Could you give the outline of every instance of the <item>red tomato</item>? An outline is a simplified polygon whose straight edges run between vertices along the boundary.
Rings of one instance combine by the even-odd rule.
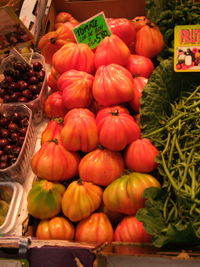
[[[114,241],[121,242],[136,242],[140,243],[151,242],[151,237],[145,230],[142,223],[139,221],[138,221],[136,217],[132,216],[126,216],[119,222],[115,230],[114,235]]]
[[[130,56],[130,51],[128,47],[123,40],[116,35],[114,34],[109,35],[111,36],[107,36],[100,42],[95,51],[94,61],[96,69],[97,69],[101,66],[105,66],[113,63],[118,64],[122,66],[124,66],[127,64],[129,56]]]
[[[57,79],[58,79],[60,75],[58,72],[57,73],[53,67],[52,67],[48,76],[47,81],[48,86],[52,89],[52,92],[55,91],[59,90],[57,88]]]
[[[132,54],[129,58],[128,63],[126,67],[131,73],[134,76],[139,76],[147,78],[151,75],[154,69],[154,66],[152,60],[147,57],[146,57],[139,55]]]
[[[49,95],[44,104],[44,109],[45,115],[49,118],[64,117],[68,110],[67,109],[64,105],[61,93],[60,91],[56,91]]]
[[[110,150],[103,148],[100,147],[86,154],[81,160],[79,166],[79,175],[82,180],[86,181],[91,182],[98,185],[106,186],[112,182],[112,181],[121,176],[124,171],[124,164],[122,156],[119,152],[110,151]]]
[[[102,145],[108,149],[112,150],[113,151],[118,151],[122,150],[130,143],[134,140],[138,139],[140,136],[140,129],[138,124],[137,124],[132,116],[124,112],[120,112],[120,110],[115,110],[114,112],[110,112],[108,111],[107,115],[99,117],[97,113],[97,118],[96,118],[99,135],[99,140]]]
[[[136,32],[139,30],[148,23],[150,23],[150,20],[145,16],[137,16],[131,20],[135,28]]]
[[[127,148],[125,154],[125,162],[127,166],[130,170],[139,172],[146,173],[153,171],[157,166],[158,165],[155,161],[155,159],[159,152],[158,151],[156,147],[146,138],[142,138],[132,142]]]
[[[63,23],[68,22],[77,23],[77,24],[79,23],[70,13],[66,12],[60,12],[56,15],[55,19],[55,23]]]
[[[51,119],[48,123],[45,128],[42,132],[41,137],[41,145],[46,142],[48,141],[57,139],[59,143],[62,143],[60,135],[61,131],[63,127],[63,119],[61,118],[54,118],[56,119]]]
[[[64,147],[55,140],[47,142],[45,142],[40,148],[33,156],[31,163],[31,165],[33,173],[42,179],[45,179],[51,181],[61,181],[69,179],[77,175],[78,171],[78,167],[80,160],[80,159],[79,155],[74,152],[67,151]]]
[[[135,215],[139,209],[145,207],[145,199],[143,199],[143,194],[145,189],[151,187],[160,187],[158,180],[151,175],[144,173],[133,172],[126,175],[123,175],[115,180],[109,185],[105,189],[103,193],[103,201],[106,207],[111,210],[129,215]]]
[[[129,45],[135,41],[136,33],[135,27],[134,27],[133,23],[129,20],[125,18],[108,18],[107,21],[109,27],[113,34],[115,34],[119,37],[128,45]]]
[[[142,92],[144,88],[148,81],[148,79],[144,77],[138,77],[134,78],[133,89],[134,87],[134,94],[132,100],[129,102],[132,108],[135,112],[139,112],[140,106],[140,99],[142,95]]]
[[[121,66],[117,64],[110,64],[106,66],[100,66],[96,72],[93,84],[93,86],[92,90],[94,98],[97,102],[98,103],[103,106],[108,106],[115,105],[126,102],[131,100],[133,96],[133,78],[131,74],[126,68]]]
[[[88,73],[92,73],[95,71],[94,62],[94,54],[93,52],[87,44],[82,43],[78,43],[68,42],[68,43],[62,46],[59,50],[55,52],[52,58],[52,65],[55,69],[55,70],[61,74],[69,70],[73,69],[81,71],[84,71]]]
[[[63,73],[58,79],[57,84],[58,89],[62,92],[62,97],[64,105],[69,109],[76,108],[82,108],[87,107],[91,104],[92,100],[92,88],[94,77],[86,72],[75,70],[72,69]]]
[[[113,240],[113,234],[114,232],[111,223],[108,218],[107,215],[102,212],[97,212],[99,213],[94,213],[87,218],[79,222],[76,228],[75,240],[79,242],[94,243],[98,244],[106,242],[112,242]]]
[[[63,144],[65,148],[71,151],[76,151],[89,152],[96,148],[99,144],[98,132],[96,122],[94,116],[90,115],[94,114],[87,109],[79,108],[75,109],[71,109],[68,113],[64,119],[64,126],[61,132],[61,137]]]
[[[38,225],[36,231],[36,236],[38,239],[47,240],[55,239],[60,240],[70,240],[70,241],[74,239],[75,231],[74,227],[70,221],[69,220],[62,217],[55,217],[49,220],[41,220]]]
[[[136,36],[135,49],[135,53],[139,55],[145,56],[151,58],[155,57],[156,56],[163,50],[164,46],[165,45],[163,36],[159,29],[155,24],[151,23],[142,27],[137,33]]]

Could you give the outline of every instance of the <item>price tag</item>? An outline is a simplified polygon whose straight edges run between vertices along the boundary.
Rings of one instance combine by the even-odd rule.
[[[200,70],[200,25],[180,25],[175,27],[174,32],[174,70],[177,72],[199,72]]]
[[[110,36],[111,32],[106,22],[105,16],[103,12],[101,12],[96,15],[83,22],[77,26],[73,28],[73,32],[76,39],[77,43],[83,43],[88,44],[88,46],[92,49],[98,46],[98,44],[105,38],[103,37]]]

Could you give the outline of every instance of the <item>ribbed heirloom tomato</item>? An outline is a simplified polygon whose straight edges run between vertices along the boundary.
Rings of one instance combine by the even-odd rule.
[[[60,74],[52,67],[48,76],[47,81],[48,86],[51,88],[52,92],[57,91],[57,79],[59,78]]]
[[[137,220],[135,216],[125,216],[118,224],[115,230],[114,235],[114,241],[121,242],[133,242],[144,243],[148,243],[151,241],[151,237],[145,230],[142,223]]]
[[[130,55],[128,62],[126,66],[126,67],[131,73],[134,77],[140,76],[141,77],[149,78],[149,77],[152,73],[154,69],[154,67],[153,63],[150,58],[144,56],[132,54],[133,55]]]
[[[98,132],[96,123],[94,115],[89,109],[85,108],[74,108],[69,111],[64,118],[64,126],[61,132],[61,137],[63,144],[65,148],[71,151],[76,151],[89,152],[96,148],[99,144]]]
[[[99,134],[99,138],[100,144],[109,149],[113,151],[119,151],[124,149],[128,144],[137,139],[140,137],[140,130],[139,126],[131,115],[117,109],[116,108],[113,112],[113,107],[110,109],[112,110],[106,109],[107,111],[106,115],[102,116],[102,111],[99,111],[100,115],[99,116],[97,112],[96,120]]]
[[[139,55],[145,56],[151,58],[152,58],[156,56],[163,50],[164,46],[165,45],[163,36],[159,29],[155,24],[151,23],[144,26],[137,32],[136,36],[135,49],[135,53]]]
[[[83,220],[79,222],[76,228],[75,239],[75,240],[79,242],[94,243],[98,244],[106,242],[112,242],[113,240],[113,236],[114,232],[111,223],[108,218],[107,215],[102,212],[97,212],[90,215],[90,216]]]
[[[94,63],[94,54],[93,52],[87,44],[81,43],[77,43],[69,42],[61,47],[57,52],[55,52],[52,58],[52,65],[55,69],[55,70],[61,74],[65,72],[66,71],[73,69],[87,72],[88,73],[93,74],[95,70]]]
[[[125,18],[108,18],[107,21],[109,27],[113,34],[114,34],[121,38],[126,44],[127,45],[129,45],[135,41],[136,33],[135,27],[134,27],[133,23],[129,20]]]
[[[142,95],[142,93],[146,84],[147,84],[148,80],[147,78],[143,77],[138,76],[140,77],[135,77],[134,79],[133,88],[134,92],[133,97],[129,103],[132,108],[135,112],[139,112],[141,104],[140,103],[140,99]]]
[[[58,78],[57,85],[58,88],[61,92],[64,105],[69,109],[76,108],[83,108],[88,107],[91,103],[93,98],[92,95],[92,88],[94,77],[86,72],[74,70],[70,70],[65,72]]]
[[[55,52],[59,50],[63,45],[69,42],[74,42],[75,40],[72,31],[69,27],[65,26],[61,26],[55,31],[51,31],[42,36],[40,40],[39,39],[38,47],[41,51],[41,54],[44,56],[46,63],[51,64],[52,64],[52,58]]]
[[[27,200],[27,207],[29,214],[30,214],[34,217],[40,219],[48,219],[53,217],[59,214],[61,210],[61,204],[62,196],[65,191],[65,186],[59,183],[54,182],[50,182],[46,180],[41,180],[35,181],[31,189],[28,193]]]
[[[145,201],[143,198],[143,193],[146,188],[153,187],[160,187],[160,184],[156,178],[151,175],[137,172],[133,172],[127,175],[123,175],[119,178],[115,180],[109,185],[105,188],[103,195],[103,201],[105,205],[111,210],[123,213],[129,215],[135,215],[137,211],[145,205]]]
[[[158,165],[155,160],[157,155],[159,154],[159,152],[155,146],[151,143],[149,139],[145,138],[141,138],[141,139],[136,140],[129,144],[125,152],[124,158],[125,160],[126,165],[130,170],[138,172],[147,173],[152,172]]]
[[[99,44],[96,49],[94,57],[94,63],[97,70],[100,66],[105,66],[111,64],[117,64],[123,66],[127,64],[129,56],[130,56],[130,51],[126,44],[116,35],[114,34],[109,35],[111,36],[106,36]]]
[[[42,132],[41,137],[41,145],[46,142],[48,141],[57,139],[59,143],[63,143],[61,141],[60,134],[63,127],[63,119],[61,118],[53,118],[55,119],[51,119],[47,124],[45,128]]]
[[[89,182],[85,182],[81,180],[80,180],[70,183],[63,195],[62,200],[62,210],[66,217],[68,217],[71,221],[76,222],[81,220],[87,217],[93,212],[97,209],[98,209],[101,203],[102,199],[103,190],[100,187]]]
[[[60,240],[68,240],[70,241],[74,239],[75,231],[74,227],[71,222],[63,217],[54,217],[54,218],[47,220],[41,220],[38,225],[36,231],[36,236],[38,239],[47,240],[55,239]]]
[[[33,156],[31,163],[32,170],[38,177],[52,181],[57,181],[66,180],[73,177],[77,174],[78,170],[78,166],[80,159],[79,155],[75,152],[71,152],[65,149],[62,144],[58,143],[58,141],[56,140],[50,140],[52,141],[45,142],[40,148]]]
[[[68,110],[65,106],[63,102],[62,96],[60,91],[56,91],[49,95],[45,101],[44,106],[44,111],[45,115],[49,118],[64,117]]]
[[[119,152],[114,152],[99,146],[99,147],[92,151],[86,154],[81,160],[79,166],[79,175],[82,180],[94,183],[95,184],[105,186],[109,185],[112,181],[121,176],[124,170],[124,162],[122,156]]]
[[[101,105],[107,107],[105,106],[110,106],[120,104],[131,100],[133,96],[134,92],[133,91],[133,78],[131,74],[126,68],[121,66],[117,64],[110,64],[106,66],[102,66],[97,69],[94,79],[92,91],[95,100]]]

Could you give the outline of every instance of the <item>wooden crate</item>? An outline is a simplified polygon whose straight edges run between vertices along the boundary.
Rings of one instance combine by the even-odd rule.
[[[145,0],[107,0],[85,1],[76,1],[56,0],[52,0],[51,5],[47,7],[46,12],[47,16],[43,18],[46,20],[43,24],[44,26],[43,33],[54,29],[54,25],[55,15],[59,12],[65,11],[70,13],[75,18],[80,21],[83,21],[89,18],[102,11],[104,12],[106,17],[114,17],[112,18],[124,17],[130,19],[136,16],[141,16],[145,15]]]

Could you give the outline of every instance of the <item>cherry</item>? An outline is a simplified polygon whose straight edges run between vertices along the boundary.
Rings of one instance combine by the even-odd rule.
[[[1,162],[0,160],[0,169],[4,169],[8,167],[8,163],[6,162]]]
[[[0,141],[0,147],[3,148],[7,145],[8,145],[9,141],[8,143],[8,139],[4,138],[1,138]]]
[[[21,118],[22,120],[22,115],[18,112],[14,112],[12,117],[13,121],[17,123],[20,122]]]
[[[35,76],[35,71],[32,69],[30,69],[27,73],[27,75],[29,78]]]
[[[19,130],[20,135],[25,136],[27,129],[27,127],[24,127]]]
[[[36,76],[32,76],[31,78],[30,76],[29,83],[32,84],[37,84],[38,82],[38,78]]]
[[[2,128],[1,131],[1,137],[6,138],[8,137],[10,133],[8,129],[6,129]]]
[[[25,97],[30,99],[32,96],[32,94],[30,90],[28,89],[26,89],[22,91],[22,95]]]
[[[24,97],[25,96],[21,96],[16,100],[19,102],[24,102],[24,103],[28,102],[28,98]]]
[[[0,98],[4,97],[4,96],[6,93],[5,89],[1,88],[0,89]]]
[[[19,130],[18,129],[18,125],[16,123],[12,122],[10,122],[9,126],[8,124],[8,129],[12,132]]]
[[[10,120],[6,117],[2,116],[4,117],[0,118],[0,125],[6,127],[10,122]]]
[[[10,95],[6,94],[5,96],[4,94],[3,102],[5,103],[9,103],[10,101]]]
[[[4,147],[4,152],[9,153],[7,154],[11,154],[13,149],[13,145],[9,144]]]
[[[32,64],[33,70],[37,72],[41,71],[43,66],[42,65],[40,62],[33,62]]]
[[[18,82],[18,86],[21,91],[22,91],[28,88],[28,83],[22,80],[19,80]]]
[[[44,80],[45,74],[45,73],[42,69],[41,71],[37,73],[37,78],[39,82],[40,80],[40,82]]]
[[[2,155],[1,154],[0,160],[4,162],[7,162],[9,158],[10,157],[6,154]]]
[[[39,93],[40,92],[40,88],[38,88],[38,85],[34,84],[33,84],[29,86],[29,88],[33,95],[34,94]]]
[[[10,99],[12,102],[16,102],[17,100],[20,96],[20,92],[13,92],[15,93],[11,94]]]
[[[14,79],[10,76],[6,76],[5,78],[5,82],[10,84],[13,80]]]
[[[15,132],[11,133],[11,139],[13,142],[17,142],[19,138],[19,134]]]

